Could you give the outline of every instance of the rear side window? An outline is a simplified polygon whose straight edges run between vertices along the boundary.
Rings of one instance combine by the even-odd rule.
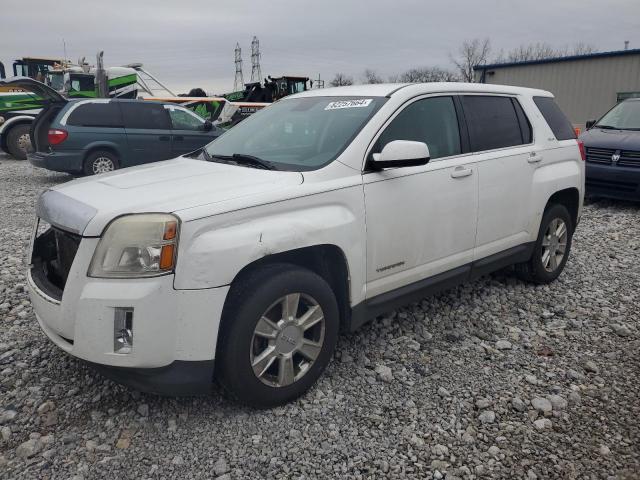
[[[134,129],[157,129],[166,130],[170,129],[169,115],[164,106],[165,105],[141,101],[134,102],[120,102],[125,128]]]
[[[521,130],[521,125],[516,108],[510,97],[490,96],[462,96],[461,100],[468,127],[470,139],[470,146],[472,151],[482,151],[521,145],[531,142]],[[528,137],[532,136],[529,130]]]
[[[461,154],[460,136],[457,115],[452,97],[434,97],[416,101],[408,106],[396,116],[380,136],[374,149],[375,152],[380,152],[387,143],[396,140],[407,140],[423,142],[427,144],[432,159]]]
[[[532,98],[548,124],[557,140],[567,140],[576,138],[576,134],[571,124],[562,111],[551,97],[534,97]]]
[[[90,103],[82,104],[73,109],[67,121],[67,125],[75,126],[94,127],[102,127],[119,128],[123,127],[123,123],[120,111],[115,103],[110,102],[108,103]]]

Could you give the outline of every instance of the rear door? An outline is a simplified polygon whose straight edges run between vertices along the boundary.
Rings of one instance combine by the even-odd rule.
[[[517,98],[509,96],[467,94],[460,97],[469,132],[470,148],[474,155],[479,177],[478,220],[474,259],[477,260],[525,243],[530,239],[530,206],[534,172],[539,165],[540,155],[533,143],[532,129]]]
[[[171,133],[169,115],[163,104],[157,104],[152,102],[136,101],[118,101],[122,112],[129,149],[129,153],[126,166],[136,165],[168,159],[173,157],[171,146]]]
[[[211,130],[205,130],[205,120],[201,117],[185,108],[173,105],[165,105],[170,117],[172,129],[172,153],[174,157],[189,153],[202,147],[218,136],[217,128],[211,126]]]

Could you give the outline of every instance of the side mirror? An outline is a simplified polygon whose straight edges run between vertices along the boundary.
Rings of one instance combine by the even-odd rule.
[[[586,123],[586,128],[587,130],[590,129],[595,125],[596,121],[597,120],[588,120]]]
[[[206,119],[202,127],[204,131],[210,131],[213,129],[213,125],[211,121]]]
[[[418,166],[427,164],[430,159],[430,155],[428,147],[426,143],[422,142],[403,140],[396,140],[386,144],[381,153],[374,153],[372,157],[373,161],[372,164],[377,169],[400,167]]]

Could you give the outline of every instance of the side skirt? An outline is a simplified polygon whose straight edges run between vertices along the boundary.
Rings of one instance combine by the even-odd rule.
[[[347,327],[347,331],[353,331],[380,315],[412,302],[416,301],[454,287],[467,281],[472,280],[517,263],[521,263],[530,259],[536,242],[531,242],[498,253],[442,273],[376,296],[360,303],[352,308],[351,317]]]

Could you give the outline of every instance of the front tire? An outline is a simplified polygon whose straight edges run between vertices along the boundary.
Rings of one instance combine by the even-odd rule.
[[[32,149],[30,135],[31,125],[16,125],[7,134],[7,149],[14,158],[20,160],[26,160],[28,151],[29,153]]]
[[[532,256],[528,262],[516,265],[516,272],[520,278],[526,281],[539,284],[548,284],[555,280],[563,270],[568,259],[571,247],[574,227],[572,219],[565,205],[556,204],[549,207],[544,213]]]
[[[84,163],[83,168],[83,173],[86,175],[93,175],[113,171],[119,168],[119,161],[117,156],[113,153],[109,151],[96,151],[89,154]]]
[[[308,390],[322,374],[330,360],[336,344],[339,328],[339,316],[336,298],[331,288],[323,278],[309,270],[286,264],[278,264],[264,267],[247,275],[232,287],[223,313],[216,357],[216,376],[223,388],[242,403],[261,408],[277,406],[297,398]]]

